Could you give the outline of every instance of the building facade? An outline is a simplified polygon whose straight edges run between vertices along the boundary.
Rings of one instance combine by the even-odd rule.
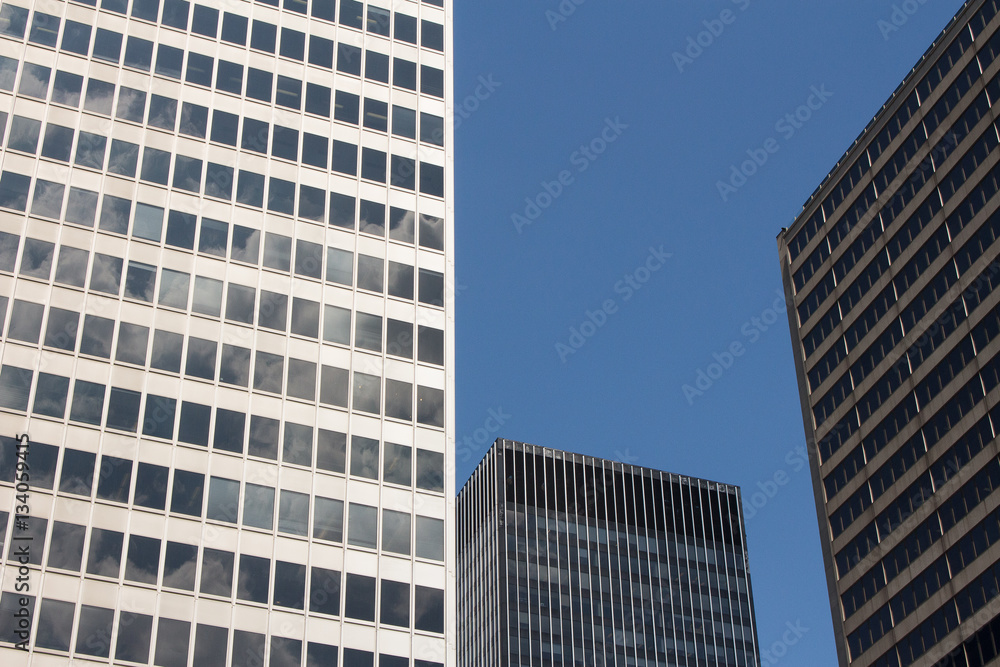
[[[0,561],[0,663],[7,665],[185,665],[433,667],[455,666],[452,140],[446,111],[451,99],[451,0],[4,0],[0,6]]]
[[[1000,242],[1000,140],[993,103],[1000,99],[1000,21],[995,0],[972,0],[964,5],[809,200],[791,228],[780,233],[778,241],[803,414],[840,665],[891,667],[995,664],[1000,642],[1000,452],[996,436],[1000,427]]]
[[[585,667],[611,665],[717,667],[756,667],[759,663],[740,491],[735,487],[506,440],[497,440],[461,491],[458,502],[459,665],[470,667],[571,665]]]

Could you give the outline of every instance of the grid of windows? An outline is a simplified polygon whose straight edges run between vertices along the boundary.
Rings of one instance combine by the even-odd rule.
[[[956,664],[983,664],[992,658],[972,659],[980,644],[970,639],[968,654],[952,631],[961,623],[966,637],[978,631],[988,642],[995,613],[995,490],[1000,481],[994,408],[1000,387],[1000,295],[997,291],[1000,223],[1000,131],[990,110],[1000,97],[1000,8],[994,0],[968,2],[807,204],[792,229],[781,234],[779,242],[802,397],[807,440],[815,445],[814,474],[816,501],[825,522],[821,531],[842,663],[899,667],[930,663],[945,655]]]
[[[441,667],[454,664],[452,532],[453,427],[452,325],[451,135],[444,122],[450,74],[450,2],[405,0],[386,7],[353,0],[260,0],[220,6],[183,0],[74,0],[57,4],[7,0],[0,4],[0,425],[0,575],[18,567],[14,545],[26,532],[32,537],[29,654],[105,662],[198,665]],[[30,519],[23,530],[15,519],[17,432],[30,436]],[[22,659],[6,609],[22,602],[2,576],[0,656]]]

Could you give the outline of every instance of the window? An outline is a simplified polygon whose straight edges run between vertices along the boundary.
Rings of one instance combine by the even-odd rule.
[[[161,276],[158,303],[162,306],[167,306],[182,309],[187,309],[190,277],[187,273],[175,271],[167,269],[162,269]]]
[[[47,282],[51,272],[52,258],[54,250],[54,243],[28,238],[25,241],[21,262],[20,275],[38,278]]]
[[[199,4],[195,4],[191,28],[192,32],[209,37],[214,39],[217,35],[218,31],[218,24],[219,10]]]
[[[348,530],[348,544],[361,547],[375,549],[377,545],[378,527],[378,513],[377,508],[350,502],[349,507]]]
[[[328,69],[333,69],[333,41],[314,34],[310,36],[309,45],[309,63]]]
[[[22,73],[20,83],[18,90],[19,95],[36,98],[44,101],[47,97],[48,87],[51,72],[50,68],[30,63],[25,63],[22,68]]]
[[[194,658],[193,664],[200,665],[225,665],[228,640],[228,628],[198,624],[196,631]],[[234,664],[239,664],[236,659],[234,655]]]
[[[392,63],[393,67],[392,80],[394,86],[416,92],[417,84],[416,62],[411,61],[400,58],[393,58]]]
[[[265,658],[265,635],[261,634],[238,630],[234,630],[233,645],[233,659],[232,664],[259,665],[263,665]],[[264,602],[266,603],[266,592]]]
[[[440,492],[444,492],[443,477],[443,454],[421,449],[417,449],[416,474],[416,485],[418,489]]]
[[[238,453],[243,453],[244,436],[246,421],[246,414],[219,408],[216,411],[216,418],[213,448],[219,450]],[[231,346],[223,345],[223,358],[225,361],[226,348]],[[247,361],[249,361],[249,350],[246,349]]]
[[[331,193],[330,198],[330,213],[329,220],[331,226],[341,227],[354,230],[355,226],[355,222],[356,200],[352,197],[335,193]],[[349,280],[347,284],[352,284]]]
[[[443,330],[421,325],[418,328],[418,360],[422,362],[438,365],[444,365]]]
[[[176,405],[176,399],[153,395],[147,395],[143,425],[143,435],[165,439],[173,439]],[[182,500],[175,496],[174,503],[176,507],[185,507]],[[175,474],[175,491],[178,487],[178,480]],[[196,514],[200,515],[200,499],[199,502],[199,510]],[[184,492],[186,488],[179,489]]]
[[[323,336],[325,341],[345,345],[350,345],[351,335],[351,311],[347,309],[329,305],[324,306],[324,317]]]
[[[147,507],[152,509],[163,510],[165,506],[165,502],[168,480],[168,469],[165,467],[139,462],[137,469],[136,486],[134,502],[135,506]],[[172,551],[168,548],[167,552],[168,562]],[[164,585],[168,585],[165,569]]]
[[[416,585],[414,585],[414,628],[419,631],[438,633],[444,633],[444,591]]]
[[[237,582],[236,596],[238,599],[256,603],[267,604],[269,596],[270,563],[268,559],[245,554],[241,554],[240,558],[239,571]]]
[[[274,137],[271,150],[272,156],[297,162],[298,156],[299,132],[294,129],[276,125],[274,128]]]
[[[53,521],[51,541],[59,547],[50,549],[47,564],[48,568],[56,568],[76,572],[80,571],[86,531],[86,527],[75,524]]]
[[[255,296],[256,290],[253,288],[231,283],[228,285],[228,294],[226,310],[226,319],[229,320],[248,324],[252,324],[254,312]]]
[[[273,488],[248,483],[245,485],[243,511],[244,511],[243,522],[244,526],[259,528],[269,531],[273,529],[274,500],[275,492]]]
[[[133,36],[130,36],[126,43],[124,62],[125,66],[131,67],[149,72],[152,61],[153,42]]]
[[[326,198],[326,194],[324,190],[305,185],[300,183],[298,200],[299,210],[298,217],[322,223],[325,219]],[[305,139],[309,140],[308,135]]]
[[[387,417],[408,421],[412,420],[412,383],[388,379],[386,379],[386,388],[385,413]]]
[[[110,429],[115,429],[131,433],[135,433],[137,429],[139,411],[141,396],[139,392],[135,391],[112,387],[110,397],[106,425]]]
[[[383,513],[382,520],[382,551],[404,555],[409,555],[411,550],[411,518],[410,514],[386,509]]]
[[[36,415],[47,416],[62,419],[65,413],[69,384],[69,379],[61,376],[40,372],[38,380],[32,412]]]
[[[97,426],[101,425],[104,409],[105,385],[77,379],[74,384],[74,388],[70,419],[82,423]]]
[[[144,150],[140,179],[146,181],[166,186],[168,184],[171,159],[171,156],[169,152],[151,148],[147,146]]]
[[[125,571],[125,580],[153,585],[157,584],[157,577],[159,568],[160,540],[155,538],[131,535],[129,541],[128,553]]]
[[[175,469],[170,512],[192,516],[201,517],[202,511],[204,484],[204,475],[198,473]]]
[[[96,169],[102,169],[104,164],[104,157],[107,144],[107,140],[105,136],[90,133],[81,131],[79,135],[78,143],[74,162],[80,166]]]
[[[346,434],[319,428],[317,435],[317,460],[316,465],[318,469],[341,474],[345,472],[346,452]],[[342,515],[342,508],[340,514]]]
[[[188,343],[188,349],[185,368],[185,374],[190,376],[213,381],[215,377],[215,365],[217,349],[217,342],[189,336]]]
[[[291,331],[294,334],[309,337],[317,340],[319,336],[319,303],[295,297],[293,301]]]
[[[271,99],[273,84],[273,74],[270,72],[253,68],[248,68],[247,76],[246,97],[248,98],[270,103]]]
[[[204,139],[207,133],[208,119],[208,108],[187,102],[183,102],[181,108],[181,114],[179,130],[180,134],[194,137]]]
[[[52,99],[53,103],[61,104],[75,108],[79,107],[81,96],[83,77],[79,75],[63,71],[57,71],[54,80]]]
[[[407,321],[402,321],[389,318],[386,322],[386,353],[390,355],[411,359],[413,358],[413,324]]]
[[[162,330],[156,330],[154,336],[150,366],[155,369],[176,373],[180,373],[181,354],[183,342],[183,335]]]
[[[309,518],[309,495],[282,489],[280,493],[278,531],[285,534],[308,536]]]
[[[345,573],[345,606],[344,615],[349,618],[373,622],[375,618],[375,602],[376,580],[371,577],[350,573]]]
[[[418,386],[417,391],[417,423],[438,427],[444,427],[444,399],[442,390],[423,386]]]
[[[387,84],[389,83],[389,66],[390,60],[388,55],[373,51],[365,50],[365,78]]]
[[[321,391],[320,402],[329,405],[346,408],[349,388],[349,374],[347,370],[323,365],[321,373]]]
[[[379,621],[383,624],[399,626],[408,628],[410,624],[410,586],[406,583],[390,581],[383,579],[381,583],[381,600]]]
[[[262,289],[258,319],[258,326],[268,329],[277,330],[282,332],[286,330],[287,317],[287,303],[288,299],[287,295],[268,291]]]
[[[115,655],[116,660],[148,663],[152,629],[152,616],[122,611],[119,618],[118,629],[118,636]]]
[[[416,139],[416,111],[405,107],[393,105],[392,110],[392,134],[398,136],[411,139]]]
[[[186,667],[187,659],[190,636],[190,622],[175,620],[161,617],[158,623],[157,637],[154,664],[163,667]]]
[[[215,164],[210,162],[206,170],[205,191],[206,196],[214,197],[224,199],[228,202],[232,197],[232,188],[234,180],[233,173],[233,168],[222,165]]]
[[[181,415],[177,438],[181,442],[206,447],[208,442],[211,414],[210,406],[184,401],[181,407]]]
[[[264,21],[253,20],[250,41],[250,47],[253,49],[274,53],[275,51],[277,28],[273,25]]]
[[[217,63],[215,88],[221,91],[230,93],[236,95],[241,95],[243,86],[243,65],[234,63],[220,59]],[[234,141],[231,145],[235,145]]]
[[[264,175],[241,170],[239,176],[236,199],[238,203],[258,208],[263,208]]]
[[[70,636],[72,632],[75,604],[70,602],[64,602],[51,599],[43,599],[41,603],[38,617],[35,644],[38,647],[60,651],[69,651],[70,643]]]
[[[426,269],[420,269],[418,281],[418,300],[422,303],[440,307],[444,306],[444,281],[443,274]]]
[[[193,158],[177,155],[175,158],[175,163],[174,174],[172,183],[174,188],[198,194],[201,189],[202,170],[203,164],[201,160]]]
[[[40,132],[41,122],[37,120],[15,115],[11,123],[11,127],[7,142],[7,148],[32,154],[36,152]]]
[[[110,456],[102,456],[99,471],[99,478],[96,497],[100,499],[123,503],[127,503],[131,483],[132,461]]]
[[[444,522],[439,519],[416,516],[416,542],[415,555],[419,558],[424,558],[444,562]]]
[[[121,57],[121,51],[123,38],[123,34],[101,28],[97,28],[96,37],[94,44],[93,56],[95,60],[101,60],[109,62],[118,63]],[[110,109],[102,113],[110,114]]]
[[[284,434],[282,459],[284,463],[289,463],[306,466],[312,466],[313,432],[313,428],[310,426],[286,422]]]
[[[335,140],[333,142],[331,167],[333,171],[353,176],[357,174],[357,145]]]
[[[238,225],[234,225],[232,244],[230,258],[234,260],[248,263],[255,264],[259,261],[259,245],[261,233],[260,231]]]
[[[360,76],[361,72],[362,50],[357,47],[341,42],[337,44],[337,71],[356,76]]]
[[[198,252],[225,258],[228,245],[228,230],[229,226],[227,222],[206,218],[202,218],[200,226],[200,232],[198,248]]]
[[[414,268],[409,265],[391,261],[388,264],[388,278],[387,291],[388,295],[412,301],[414,297]]]
[[[421,112],[420,117],[420,141],[439,146],[444,146],[444,131],[443,118],[429,114]]]
[[[276,606],[298,609],[304,609],[305,581],[305,565],[276,561],[275,566],[275,585],[273,591],[272,603]]]
[[[343,540],[343,501],[325,498],[317,496],[314,501],[314,511],[312,535],[314,539],[324,540],[339,543]]]
[[[329,140],[325,137],[304,132],[302,150],[302,162],[307,165],[315,166],[323,169],[327,168],[329,152],[328,144]],[[309,217],[319,222],[323,222],[322,211],[318,217]],[[325,200],[325,193],[321,193],[324,200]],[[300,203],[300,211],[302,206]]]
[[[183,60],[184,52],[180,49],[160,43],[157,48],[157,54],[155,74],[179,80],[181,79],[183,68]]]
[[[3,3],[0,7],[0,34],[18,39],[22,39],[24,36],[29,13],[28,9],[7,3]]]
[[[313,566],[311,570],[310,585],[310,598],[309,611],[313,613],[319,613],[337,616],[340,612],[340,599],[341,577],[340,572]]]
[[[206,513],[207,519],[236,524],[239,507],[239,481],[212,476],[210,480],[208,503]]]
[[[296,60],[303,61],[305,57],[305,36],[302,32],[286,28],[282,28],[281,35],[280,56]]]
[[[165,554],[163,580],[163,587],[194,591],[195,573],[197,565],[198,546],[172,542],[168,542]]]
[[[70,159],[74,133],[72,128],[56,125],[51,123],[46,126],[42,147],[42,156],[55,160],[68,163]]]
[[[362,158],[361,173],[363,179],[386,183],[386,154],[385,152],[363,147],[362,152]],[[384,232],[384,213],[383,215],[383,234]]]
[[[63,461],[58,492],[89,497],[92,489],[96,455],[92,453],[71,449],[65,449],[63,456]]]
[[[249,455],[273,460],[277,460],[279,423],[277,420],[256,415],[251,415],[248,452]]]
[[[39,179],[36,180],[35,189],[31,210],[31,214],[37,216],[58,219],[61,217],[62,205],[65,186],[63,184],[46,181]]]
[[[31,181],[30,177],[11,172],[5,171],[0,174],[0,206],[23,212],[26,208],[28,193]]]
[[[354,379],[352,408],[357,411],[379,414],[381,402],[380,389],[381,379],[377,376],[356,372],[353,375]]]
[[[219,317],[221,313],[221,307],[223,283],[218,280],[197,276],[195,280],[194,293],[192,308],[194,312],[203,314],[215,317]]]
[[[366,255],[358,254],[358,280],[357,285],[359,289],[382,293],[384,289],[384,261],[380,258],[373,257]]]
[[[125,287],[125,297],[140,300],[148,303],[152,303],[156,273],[156,267],[144,264],[138,262],[130,261],[126,276]]]
[[[234,554],[230,552],[208,548],[206,547],[203,552],[202,561],[202,572],[200,586],[200,592],[203,594],[216,595],[229,598],[232,594],[233,579]]]
[[[89,227],[93,227],[96,215],[96,211],[98,203],[98,196],[96,192],[89,191],[74,187],[70,187],[65,218],[67,222],[83,225]]]
[[[138,162],[139,147],[138,145],[116,139],[112,139],[111,148],[109,153],[108,170],[111,173],[131,178],[135,176]],[[150,168],[157,166],[151,162]],[[106,195],[105,200],[110,196]],[[123,229],[120,233],[124,233]]]
[[[360,100],[359,96],[342,90],[337,90],[335,94],[335,120],[356,125],[359,121],[359,108]]]
[[[411,447],[389,443],[384,444],[383,482],[389,483],[410,486],[412,482],[412,464]]]
[[[358,312],[356,317],[355,334],[355,339],[354,343],[357,348],[381,353],[382,349],[382,316]]]
[[[91,530],[90,548],[88,556],[87,569],[88,574],[118,579],[120,573],[123,542],[123,534],[119,532],[97,528]]]

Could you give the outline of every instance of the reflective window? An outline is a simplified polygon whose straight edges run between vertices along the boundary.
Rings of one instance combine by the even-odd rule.
[[[125,571],[125,580],[153,585],[157,584],[157,579],[159,567],[160,539],[131,535],[129,541],[128,552]]]
[[[234,630],[233,636],[232,665],[263,665],[265,658],[265,635],[241,630]]]
[[[156,22],[159,11],[160,0],[133,0],[131,12],[131,17],[142,19],[147,21]]]
[[[344,474],[346,459],[346,434],[319,428],[317,435],[316,445],[317,451],[317,469]]]
[[[360,76],[361,72],[362,54],[362,50],[358,47],[341,42],[337,44],[337,71],[356,76]]]
[[[340,543],[343,539],[343,501],[325,498],[317,496],[314,500],[314,512],[312,534],[312,538]]]
[[[318,167],[325,170],[328,164],[328,160],[329,150],[327,137],[308,133],[304,133],[303,137],[302,152],[302,162],[305,164]],[[318,215],[308,218],[321,222],[324,220],[323,215],[324,211]],[[315,202],[310,202],[310,204],[320,204],[320,195],[315,195]],[[322,197],[322,203],[325,204],[325,192],[321,191]],[[300,211],[303,205],[300,202]]]
[[[0,406],[14,410],[27,411],[30,387],[33,376],[33,371],[4,364],[0,370]]]
[[[307,83],[306,90],[306,104],[305,109],[307,113],[314,114],[327,118],[330,118],[330,108],[331,88],[312,83]],[[314,162],[307,162],[310,164],[317,164]],[[312,37],[314,42],[316,37]]]
[[[273,25],[264,21],[259,21],[253,20],[250,41],[250,47],[253,49],[274,53],[275,51],[277,28]]]
[[[188,24],[188,18],[190,11],[190,3],[186,0],[164,0],[163,11],[161,20],[164,25],[182,30],[187,30]]]
[[[132,461],[106,455],[101,458],[98,478],[97,497],[99,499],[123,503],[127,503],[131,483]]]
[[[105,385],[77,379],[74,386],[72,405],[69,418],[74,421],[97,426],[101,425],[104,409]]]
[[[47,281],[50,277],[54,248],[54,244],[36,239],[26,238],[21,260],[20,275],[38,278]]]
[[[397,87],[413,91],[417,90],[417,82],[416,63],[411,61],[400,58],[393,58],[392,64],[393,68],[392,77],[392,84]]]
[[[308,59],[310,64],[329,69],[333,68],[333,41],[313,34],[309,40],[309,50]]]
[[[246,416],[243,412],[232,411],[217,407],[215,429],[213,443],[213,449],[239,453],[243,453],[244,436],[246,421]],[[225,345],[223,351],[223,359],[225,359]],[[249,350],[246,355],[249,359]]]
[[[417,423],[439,427],[444,427],[444,396],[442,390],[423,386],[418,386],[417,391]]]
[[[233,175],[233,168],[209,162],[206,170],[205,189],[206,196],[220,198],[229,201],[232,197],[232,188],[234,180]]]
[[[162,269],[161,276],[158,303],[162,306],[169,306],[183,309],[187,308],[190,277],[187,273],[175,271],[167,269]]]
[[[158,44],[155,72],[156,74],[180,80],[183,68],[183,58],[184,52],[180,49],[163,44]]]
[[[386,320],[386,350],[387,354],[401,357],[409,359],[413,359],[413,325],[411,322],[392,319],[391,318]]]
[[[248,23],[248,19],[244,16],[225,12],[223,17],[221,39],[226,42],[237,44],[242,46],[246,45]]]
[[[388,272],[387,293],[391,296],[413,301],[414,296],[414,267],[406,264],[390,261],[388,264]]]
[[[28,193],[31,181],[30,177],[10,172],[4,171],[0,177],[0,206],[24,212],[26,208]]]
[[[305,336],[315,339],[319,338],[319,303],[295,297],[293,301],[291,331],[294,334]]]
[[[221,307],[223,283],[218,280],[197,276],[195,280],[192,308],[194,312],[212,316],[219,317],[221,313]]]
[[[228,223],[223,221],[215,220],[207,218],[202,218],[200,226],[200,231],[198,249],[199,252],[225,258],[228,245]]]
[[[117,531],[95,528],[91,530],[90,544],[87,565],[87,574],[109,577],[115,579],[119,578],[123,541],[123,534]]]
[[[228,628],[198,624],[196,629],[195,640],[194,658],[193,665],[225,665],[228,641]],[[236,661],[234,655],[234,664],[241,664]]]
[[[83,77],[79,75],[62,71],[57,71],[54,80],[52,96],[52,102],[76,108],[80,103],[82,89]]]
[[[129,266],[127,271],[125,285],[125,297],[136,299],[152,304],[156,274],[156,267],[136,262],[129,262]]]
[[[311,568],[309,612],[319,613],[337,616],[340,612],[340,601],[341,573],[337,571],[316,567]]]
[[[134,223],[133,221],[132,236],[139,238],[159,242],[162,236],[163,217],[164,211],[161,207],[153,206],[137,202]]]
[[[413,626],[416,630],[437,633],[444,633],[444,591],[415,584],[414,589],[414,621]]]
[[[166,237],[166,244],[172,246],[187,249],[193,249],[195,232],[197,224],[197,219],[195,215],[172,210],[168,214],[168,219]]]
[[[312,466],[313,428],[310,426],[286,422],[285,426],[282,459],[284,463],[290,463],[307,466]]]
[[[421,449],[417,449],[416,474],[416,487],[420,489],[439,492],[443,492],[444,488],[443,483],[443,454]]]
[[[243,78],[243,65],[234,63],[220,59],[217,64],[215,89],[226,92],[238,95],[242,94]],[[221,115],[226,116],[231,116],[231,114],[221,114],[221,112],[216,111],[213,117],[215,119]],[[213,122],[213,140],[218,141],[222,140],[216,138],[214,124]],[[235,127],[233,127],[233,140],[231,145],[235,145]],[[228,140],[223,143],[230,143]]]
[[[275,103],[279,106],[297,110],[301,108],[302,84],[301,80],[279,75],[277,78],[277,85],[275,99]]]
[[[420,115],[420,140],[438,146],[444,146],[444,131],[443,118],[422,112]]]
[[[357,174],[357,146],[346,142],[333,140],[331,168],[333,171],[353,176]]]
[[[63,197],[65,188],[64,184],[37,179],[31,209],[31,215],[56,219],[61,217]]]
[[[96,60],[102,60],[115,63],[120,62],[123,34],[102,28],[98,28],[94,43],[93,58]],[[98,113],[103,113],[110,116],[110,100],[108,111],[98,111]]]
[[[444,562],[444,522],[439,519],[416,516],[416,536],[415,555],[420,558],[424,558]]]
[[[383,579],[381,583],[381,600],[379,621],[383,624],[399,626],[408,628],[410,624],[410,586],[406,583],[390,581]]]
[[[316,368],[316,363],[292,358],[288,360],[288,381],[286,387],[286,393],[290,397],[311,401],[315,400]]]
[[[35,639],[35,646],[59,651],[68,651],[70,646],[70,636],[72,632],[75,604],[70,602],[65,602],[49,599],[42,599],[37,621],[37,629]]]
[[[24,63],[20,83],[18,89],[18,94],[24,96],[31,97],[43,100],[47,99],[48,86],[51,73],[50,68],[30,63]]]
[[[154,664],[160,667],[186,667],[190,637],[190,623],[161,617],[158,622],[156,646]]]
[[[425,269],[419,269],[419,286],[418,297],[420,302],[436,306],[443,307],[444,303],[444,285],[443,274],[433,271]]]
[[[231,283],[228,285],[228,294],[225,318],[229,320],[249,324],[253,324],[253,317],[255,310],[255,300],[256,292],[254,288]]]
[[[280,491],[278,527],[279,532],[304,536],[308,535],[309,519],[309,495],[285,490]]]
[[[32,517],[26,529],[17,529],[18,535],[23,537],[33,545],[38,545],[38,548],[29,549],[28,560],[28,565],[35,565],[40,566],[42,562],[43,550],[47,529],[48,521],[37,517]],[[9,548],[7,557],[9,562],[19,562],[17,545],[21,542],[12,540]],[[33,442],[31,446],[32,455],[34,454],[36,445]]]
[[[68,222],[93,227],[95,219],[98,200],[98,194],[94,192],[74,187],[70,187],[65,220]]]
[[[143,425],[143,435],[165,439],[169,440],[173,438],[176,407],[176,399],[149,394],[147,395]],[[181,483],[175,478],[175,488]],[[184,501],[175,498],[175,503]],[[200,515],[200,498],[198,505]]]
[[[412,420],[412,384],[408,382],[399,381],[388,379],[386,381],[385,416],[408,421]]]
[[[416,112],[409,108],[393,105],[392,112],[392,134],[411,139],[416,139]]]
[[[246,98],[253,99],[269,103],[271,99],[273,84],[273,76],[272,72],[257,69],[250,67],[247,72]]]
[[[236,524],[239,507],[239,481],[212,476],[210,480],[208,504],[205,518],[220,521]]]
[[[293,161],[298,160],[298,154],[299,134],[297,130],[276,125],[274,128],[274,136],[271,151],[272,156]]]
[[[130,661],[144,664],[148,662],[152,632],[152,616],[125,611],[121,611],[119,618],[115,658],[120,661]]]
[[[131,216],[131,200],[120,198],[105,194],[103,200],[99,228],[103,230],[115,233],[122,234],[126,233],[128,229],[129,220]]]
[[[157,369],[179,374],[183,341],[183,335],[162,330],[156,330],[154,334],[150,366]]]
[[[174,166],[173,187],[182,190],[198,194],[201,189],[201,183],[203,162],[198,159],[177,155],[174,162]]]
[[[268,196],[268,202],[267,207],[269,211],[291,215],[294,213],[295,196],[295,184],[292,182],[272,177],[269,179]]]
[[[29,13],[28,9],[7,3],[3,3],[0,7],[0,34],[18,39],[22,39],[24,36]]]
[[[322,369],[320,402],[341,407],[347,407],[348,391],[350,386],[348,370],[323,365]]]
[[[267,604],[269,596],[270,563],[268,559],[241,553],[239,564],[236,593],[238,599],[256,603]]]
[[[343,667],[374,667],[375,663],[375,657],[373,652],[361,650],[345,648],[343,654],[344,658],[343,663]]]
[[[348,545],[375,549],[377,545],[378,533],[378,513],[377,508],[355,503],[349,503],[348,530]]]
[[[241,143],[241,148],[251,151],[266,154],[268,149],[269,135],[269,124],[265,122],[249,118],[245,118],[243,124],[243,129]]]
[[[165,554],[163,580],[163,586],[182,590],[193,591],[194,587],[198,550],[197,546],[168,541]]]
[[[173,132],[176,123],[177,105],[177,101],[173,99],[155,94],[151,94],[147,122],[148,125]]]
[[[359,206],[359,230],[369,234],[384,237],[385,233],[385,205],[383,204],[362,199]],[[384,173],[384,154],[382,154],[382,170]]]
[[[138,418],[141,395],[138,391],[135,391],[112,387],[110,397],[106,423],[107,428],[135,433],[137,429]]]
[[[272,460],[277,460],[279,423],[277,420],[256,415],[251,416],[248,454]]]
[[[345,573],[345,606],[344,615],[349,618],[367,621],[375,621],[375,600],[376,580],[371,577],[350,573]]]
[[[208,108],[187,102],[184,102],[181,107],[180,125],[178,131],[180,134],[203,139],[207,136],[208,118]]]
[[[208,548],[206,547],[203,552],[202,561],[202,570],[200,586],[200,593],[205,594],[216,595],[224,597],[231,597],[233,584],[234,554],[230,552]]]
[[[142,167],[140,177],[143,180],[162,185],[168,185],[171,156],[169,152],[151,148],[147,146],[143,153]]]
[[[231,252],[230,258],[236,261],[240,261],[254,264],[258,263],[259,253],[260,231],[238,225],[234,225]]]
[[[302,642],[300,640],[278,637],[271,637],[270,661],[269,664],[273,667],[300,667],[301,663]]]
[[[165,509],[165,502],[168,480],[168,471],[166,467],[140,462],[137,467],[134,504],[138,506],[161,510]],[[168,548],[168,557],[170,552]]]
[[[390,17],[390,12],[387,10],[369,6],[367,15],[366,28],[368,32],[388,37],[390,33],[390,28],[391,24]]]
[[[250,349],[224,344],[220,363],[219,382],[245,387],[249,386]]]
[[[181,407],[181,414],[177,438],[180,442],[207,447],[210,427],[211,411],[210,406],[184,401]]]
[[[324,309],[324,324],[323,335],[325,341],[346,345],[350,345],[351,335],[351,310],[335,306],[327,305]]]
[[[188,471],[175,470],[173,483],[171,505],[170,511],[191,516],[201,516],[202,512],[204,484],[204,475]]]
[[[283,374],[284,357],[258,350],[256,354],[256,360],[254,366],[254,389],[281,394]]]
[[[237,190],[236,199],[238,203],[258,208],[263,208],[264,176],[259,174],[241,170],[237,184]]]
[[[384,261],[380,258],[373,257],[366,255],[358,254],[358,269],[357,284],[358,288],[375,292],[382,293],[384,284]]]
[[[335,91],[335,103],[334,118],[335,120],[355,125],[359,123],[359,117],[360,99],[358,95],[341,90]]]
[[[280,331],[286,331],[288,298],[286,294],[281,294],[264,290],[261,290],[261,294],[260,305],[258,315],[258,326],[269,329]]]
[[[375,414],[379,414],[381,403],[381,382],[380,377],[358,372],[353,373],[354,380],[353,387],[353,397],[352,406],[354,410]]]
[[[395,207],[390,207],[389,212],[389,239],[413,244],[414,240],[415,217],[413,212]]]
[[[275,492],[274,488],[247,483],[244,490],[243,519],[243,525],[272,531],[273,525],[274,501]]]
[[[395,39],[413,44],[417,43],[417,18],[398,12],[394,12],[395,34]]]
[[[33,414],[53,417],[61,420],[65,414],[69,383],[69,379],[64,377],[40,372],[36,389],[33,407]]]
[[[42,156],[52,159],[68,163],[70,160],[71,150],[75,131],[71,128],[49,123],[46,128],[41,151]]]
[[[64,449],[63,461],[59,487],[59,492],[90,497],[93,484],[94,469],[96,462],[96,454],[72,449]]]
[[[33,154],[36,152],[38,140],[40,135],[41,121],[16,115],[12,119],[6,147],[10,150],[15,150]]]
[[[302,32],[282,27],[281,36],[280,55],[294,60],[303,61],[305,57],[305,36]]]
[[[389,84],[389,57],[390,56],[372,51],[365,51],[365,78],[376,81]]]
[[[411,517],[409,513],[393,511],[387,509],[382,512],[382,551],[406,555],[410,555],[411,545],[410,533],[411,529]]]
[[[50,548],[47,563],[47,567],[80,572],[86,530],[84,526],[58,521],[54,521],[52,528],[52,543],[57,544],[59,548]]]
[[[60,249],[55,278],[55,282],[77,287],[83,287],[85,283],[86,272],[89,256],[87,251],[63,245]]]
[[[195,4],[191,29],[192,33],[203,35],[214,39],[217,35],[218,31],[218,24],[219,10],[211,7],[204,6],[200,4]]]
[[[275,566],[275,582],[272,601],[274,605],[296,609],[303,609],[304,605],[305,583],[305,565],[276,561]]]
[[[74,160],[77,165],[97,169],[103,168],[107,140],[105,136],[80,131],[76,154]]]
[[[146,93],[147,92],[123,86],[119,91],[119,96],[116,117],[122,120],[126,120],[138,123],[142,123],[146,104]]]
[[[138,157],[139,149],[138,145],[116,139],[112,139],[111,148],[109,154],[108,169],[111,173],[132,178],[135,176],[138,162]],[[120,233],[126,233],[123,228]]]
[[[444,350],[443,331],[432,327],[421,326],[418,326],[418,361],[439,365],[444,365]]]
[[[410,447],[391,443],[384,443],[383,482],[406,486],[410,486],[412,482],[412,456]]]
[[[349,251],[335,248],[327,248],[327,258],[326,281],[348,286],[353,285],[353,253]]]

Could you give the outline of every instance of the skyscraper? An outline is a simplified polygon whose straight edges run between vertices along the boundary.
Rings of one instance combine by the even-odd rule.
[[[0,664],[12,665],[98,664],[435,667],[454,664],[454,622],[452,143],[446,117],[451,97],[451,3],[445,0],[226,0],[5,0],[0,7],[0,457]]]
[[[808,201],[798,218],[778,239],[803,414],[840,663],[860,666],[959,665],[966,667],[994,664],[1000,645],[1000,461],[996,436],[1000,430],[1000,304],[1000,210],[1000,139],[993,106],[1000,96],[1000,20],[996,0],[967,1]]]
[[[458,495],[459,666],[466,667],[549,665],[595,666],[612,665],[758,666],[757,641],[739,488],[507,440],[497,440]]]

